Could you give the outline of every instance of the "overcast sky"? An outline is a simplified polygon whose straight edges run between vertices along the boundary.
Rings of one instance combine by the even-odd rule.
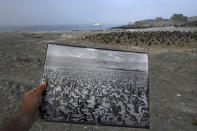
[[[98,50],[90,48],[77,48],[69,46],[65,46],[49,44],[48,46],[47,55],[52,56],[59,56],[75,58],[79,58],[84,59],[82,58],[89,59],[97,59],[103,61],[103,60],[115,62],[119,62],[124,63],[124,62],[135,63],[147,63],[148,61],[147,54],[142,53],[124,52],[117,51],[113,51],[107,50],[109,51],[103,50]]]
[[[193,16],[197,15],[197,0],[0,0],[0,26],[17,25],[54,25],[77,24],[91,24],[98,21],[104,24],[126,24],[130,21],[142,20],[143,19],[154,18],[160,16],[165,18],[169,18],[173,13],[182,13],[187,16]]]

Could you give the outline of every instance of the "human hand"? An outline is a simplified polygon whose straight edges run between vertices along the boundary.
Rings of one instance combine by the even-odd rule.
[[[42,95],[46,87],[46,82],[43,82],[40,86],[33,89],[29,91],[24,94],[24,98],[21,109],[20,109],[19,113],[17,113],[15,117],[14,117],[6,123],[1,126],[0,127],[0,131],[12,131],[10,130],[19,131],[26,131],[31,127],[33,123],[38,117],[39,111],[38,109],[42,100]]]
[[[30,90],[31,91],[27,91],[24,95],[24,98],[21,109],[20,108],[19,114],[21,114],[27,116],[31,118],[35,121],[38,117],[39,113],[39,107],[41,103],[42,99],[42,95],[45,90],[47,82],[46,84],[46,82],[42,82],[42,84],[40,86]]]

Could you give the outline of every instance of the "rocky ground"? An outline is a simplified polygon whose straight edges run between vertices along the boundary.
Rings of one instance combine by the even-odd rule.
[[[24,92],[39,84],[42,72],[47,43],[59,43],[63,44],[84,46],[88,47],[105,48],[149,52],[149,74],[150,110],[150,131],[193,131],[197,130],[197,74],[197,52],[196,41],[194,41],[190,47],[185,46],[181,47],[164,46],[162,48],[158,46],[148,47],[142,45],[136,46],[128,43],[124,45],[116,44],[107,44],[102,41],[93,41],[85,39],[80,39],[84,36],[91,35],[99,33],[103,33],[103,31],[71,31],[73,32],[48,32],[26,33],[0,33],[0,124],[1,124],[11,118],[18,110],[21,104],[23,98]],[[33,131],[41,130],[48,131],[60,130],[76,131],[80,130],[89,131],[95,130],[96,131],[106,131],[110,130],[117,131],[136,131],[148,130],[146,129],[138,129],[118,127],[87,125],[56,123],[48,123],[38,119],[34,124],[30,130]],[[111,33],[111,31],[104,31],[105,32]]]

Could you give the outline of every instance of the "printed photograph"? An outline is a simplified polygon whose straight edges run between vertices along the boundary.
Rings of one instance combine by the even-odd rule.
[[[148,55],[145,53],[141,53],[121,51],[107,50],[69,46],[50,44],[48,44],[43,75],[43,80],[47,81],[48,85],[40,108],[40,112],[41,118],[47,121],[71,123],[91,124],[102,125],[149,128],[149,98],[148,75]]]

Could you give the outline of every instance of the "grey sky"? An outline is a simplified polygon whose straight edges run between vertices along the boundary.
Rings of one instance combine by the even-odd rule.
[[[146,63],[148,62],[148,58],[147,54],[141,53],[123,52],[116,51],[112,51],[98,50],[90,48],[78,48],[67,46],[55,45],[49,44],[48,47],[47,55],[54,56],[63,56],[75,58],[96,59],[100,59],[113,62],[118,62],[125,63],[123,62],[136,63]]]
[[[55,64],[56,63],[52,64],[54,62],[53,60],[51,61],[50,59],[56,59],[58,58],[50,57],[48,56],[60,56],[60,58],[63,58],[64,56],[64,60],[60,59],[59,60],[63,61],[66,63],[76,63],[77,67],[80,66],[81,69],[82,67],[89,68],[96,68],[96,69],[102,66],[102,67],[119,69],[119,68],[123,69],[127,69],[136,70],[136,69],[146,71],[147,73],[148,69],[148,55],[143,53],[123,52],[117,51],[113,51],[107,50],[109,51],[103,50],[98,50],[90,48],[75,48],[70,46],[66,46],[56,45],[49,44],[48,47],[46,60],[48,64],[52,61],[51,65],[55,65]],[[72,67],[74,66],[73,64]]]
[[[154,18],[160,16],[165,18],[169,18],[173,13],[182,13],[188,16],[193,16],[197,15],[197,0],[0,0],[0,26],[15,25],[47,25],[84,24],[91,24],[97,21],[106,24],[126,24],[130,21],[142,20],[143,19]]]

